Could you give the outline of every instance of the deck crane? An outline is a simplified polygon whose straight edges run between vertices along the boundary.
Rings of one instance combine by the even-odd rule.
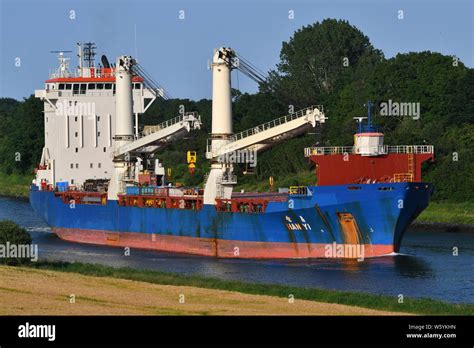
[[[231,98],[231,69],[237,69],[255,81],[261,83],[265,82],[265,76],[249,62],[230,48],[222,47],[215,50],[212,65],[213,82],[212,119],[212,130],[211,137],[208,142],[206,156],[211,162],[211,169],[206,179],[204,194],[204,204],[216,204],[215,198],[231,199],[233,187],[237,182],[237,178],[233,173],[233,163],[225,160],[230,157],[224,155],[237,151],[248,150],[261,151],[282,141],[302,133],[326,120],[322,106],[312,106],[299,111],[252,128],[237,134],[233,133]]]
[[[134,152],[147,153],[152,153],[161,149],[171,142],[184,137],[190,130],[200,129],[201,123],[200,116],[195,112],[186,112],[172,119],[163,122],[155,126],[150,127],[137,135],[135,141],[127,144],[117,149],[114,153],[115,156],[120,156],[126,153]],[[171,97],[160,84],[155,81],[138,62],[134,62],[133,73],[143,78],[143,83],[146,88],[151,91],[155,98],[162,98],[166,100],[171,99]]]
[[[160,97],[168,100],[169,96],[131,56],[122,56],[117,59],[115,71],[116,79],[116,125],[114,157],[114,168],[108,191],[108,199],[117,200],[118,194],[124,192],[126,183],[136,181],[137,169],[143,160],[141,156],[145,157],[160,149],[170,142],[182,138],[191,130],[200,129],[201,123],[199,115],[194,112],[186,113],[155,126],[137,135],[133,135],[133,110],[132,87],[132,77],[137,74],[143,78],[145,86],[151,91],[155,98]]]

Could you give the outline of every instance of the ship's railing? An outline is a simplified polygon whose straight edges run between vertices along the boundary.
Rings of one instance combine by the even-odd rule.
[[[288,192],[291,195],[308,195],[309,191],[307,186],[290,186]]]
[[[367,153],[388,154],[434,154],[434,145],[406,145],[390,146],[384,145],[386,146],[366,147],[359,147],[359,152]],[[322,155],[347,154],[355,154],[356,152],[354,146],[348,146],[344,147],[340,146],[333,147],[309,147],[304,149],[304,153],[305,157],[308,157]]]
[[[237,177],[235,174],[231,173],[224,173],[219,180],[219,183],[224,184],[236,184],[237,182]]]
[[[337,146],[333,147],[309,147],[304,149],[305,158],[306,157],[308,157],[316,155],[323,155],[342,154],[350,154],[354,153],[354,147],[352,146],[345,146],[347,147],[340,146]]]
[[[171,126],[179,123],[184,122],[190,119],[196,120],[200,117],[199,116],[196,112],[187,112],[183,115],[181,115],[171,119],[165,121],[157,125],[153,126],[147,126],[147,128],[139,134],[139,138],[152,134],[160,130]]]
[[[68,90],[46,89],[46,91],[50,97],[54,98],[56,92],[57,97],[91,97],[110,96],[114,96],[116,93],[115,88],[111,89],[105,89],[98,92],[97,90],[80,90],[76,91]],[[145,93],[146,89],[139,90],[134,88],[133,93],[136,97],[136,95],[143,96]]]
[[[294,113],[284,116],[262,124],[233,135],[230,138],[231,141],[239,140],[260,132],[286,123],[301,117],[311,114],[314,109],[318,109],[323,114],[323,105],[317,105],[315,106],[311,106]]]
[[[115,77],[114,72],[116,68],[106,68],[88,67],[84,67],[81,69],[75,69],[71,72],[72,71],[65,71],[58,68],[50,69],[49,74],[49,79],[58,78],[76,78],[80,77],[103,78],[111,78]]]
[[[407,153],[420,154],[430,154],[434,153],[434,146],[432,145],[401,145],[397,146],[387,146],[388,150],[388,153],[399,153],[403,154]]]
[[[397,173],[399,174],[394,174],[393,178],[393,182],[413,182],[414,180],[414,175],[411,173]]]

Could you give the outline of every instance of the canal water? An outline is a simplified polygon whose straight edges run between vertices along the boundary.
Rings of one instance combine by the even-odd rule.
[[[404,239],[400,254],[370,259],[359,262],[355,260],[330,260],[326,259],[310,260],[233,260],[181,255],[131,249],[131,256],[124,256],[124,249],[65,242],[56,237],[42,220],[33,211],[27,201],[0,197],[0,220],[7,219],[13,220],[28,230],[39,247],[39,259],[102,264],[117,267],[126,267],[155,270],[190,275],[200,275],[224,279],[269,284],[280,284],[296,287],[311,287],[365,292],[395,296],[401,294],[407,297],[427,297],[455,303],[474,303],[474,234],[425,231],[408,231]],[[458,247],[458,256],[453,256],[453,247]]]

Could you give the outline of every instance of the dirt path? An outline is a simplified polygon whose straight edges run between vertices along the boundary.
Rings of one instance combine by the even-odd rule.
[[[386,315],[401,314],[358,307],[294,299],[290,304],[288,299],[269,296],[244,294],[236,292],[181,286],[160,285],[143,282],[110,278],[86,276],[78,274],[0,266],[0,315]],[[75,296],[75,303],[70,303],[71,294]]]

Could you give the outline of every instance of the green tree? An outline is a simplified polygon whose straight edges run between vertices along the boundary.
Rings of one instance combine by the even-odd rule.
[[[335,92],[348,81],[355,72],[358,65],[362,62],[367,66],[376,62],[383,58],[381,51],[374,49],[368,38],[360,30],[343,20],[327,19],[312,25],[306,26],[296,31],[292,38],[287,42],[283,42],[280,57],[280,62],[277,67],[277,71],[271,72],[269,85],[277,92],[286,91],[279,93],[288,96],[289,101],[302,107],[316,103],[323,103],[329,95]]]
[[[44,125],[43,104],[40,100],[31,96],[19,104],[16,108],[10,110],[11,114],[3,119],[2,132],[0,136],[0,167],[8,174],[16,173],[23,174],[30,174],[34,166],[39,162],[44,144]]]
[[[22,228],[12,221],[8,220],[0,220],[0,248],[6,248],[8,242],[10,246],[11,245],[24,245],[31,244],[32,240],[30,236],[26,230]],[[14,265],[23,264],[30,262],[30,260],[25,258],[13,257],[8,258],[6,257],[0,257],[0,264]]]

